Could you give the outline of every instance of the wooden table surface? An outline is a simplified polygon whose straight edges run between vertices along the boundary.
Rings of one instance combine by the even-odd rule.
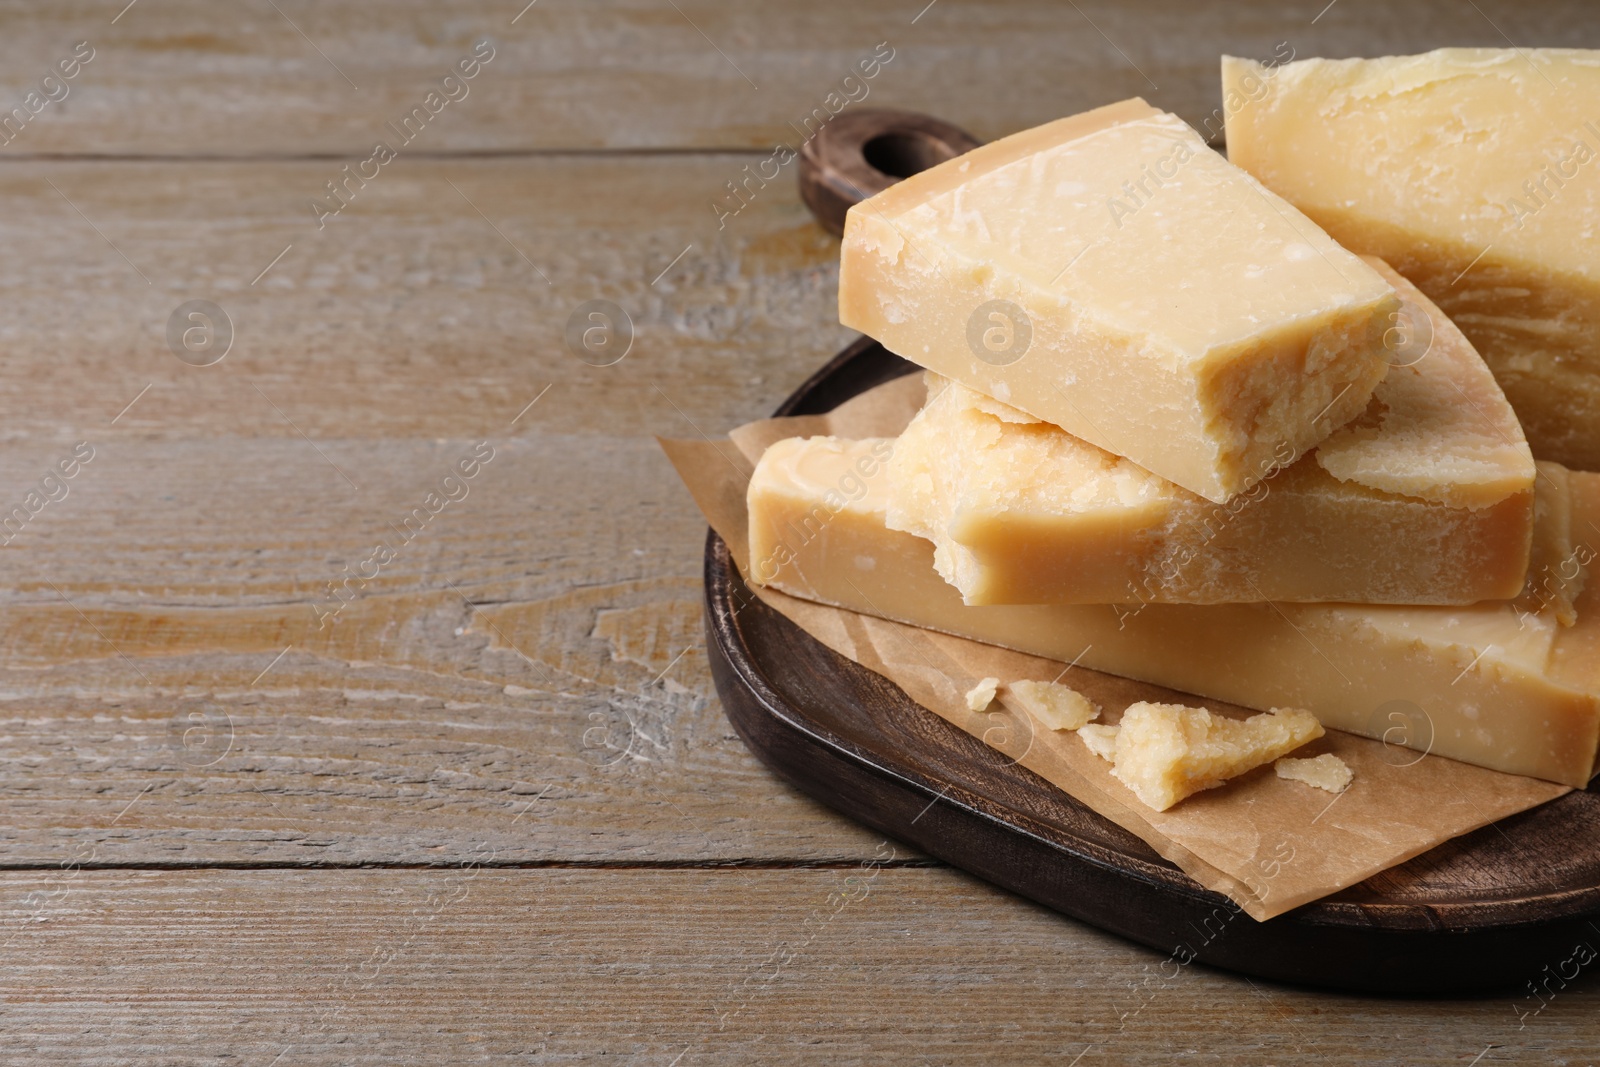
[[[702,523],[651,437],[713,434],[766,412],[851,336],[835,323],[836,248],[797,200],[793,165],[739,202],[727,192],[835,94],[939,114],[984,138],[1137,93],[1198,123],[1218,106],[1217,55],[1377,55],[1451,44],[1600,46],[1593,2],[1301,0],[1228,4],[934,0],[712,3],[708,0],[230,0],[5,0],[0,9],[0,263],[0,581],[0,1064],[787,1063],[1592,1063],[1600,1053],[1592,974],[1540,1003],[1515,992],[1454,1003],[1328,995],[1192,968],[1036,907],[853,825],[775,781],[730,732],[708,677],[700,619]],[[593,367],[565,339],[573,309],[600,298],[626,310],[634,337],[621,363]],[[474,78],[443,81],[477,47]],[[180,307],[210,301],[210,330]],[[845,80],[876,52],[876,77]],[[74,78],[43,80],[76,53]],[[368,164],[380,139],[396,157]]]

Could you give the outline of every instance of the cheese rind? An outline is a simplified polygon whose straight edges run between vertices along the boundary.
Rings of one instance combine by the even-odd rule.
[[[790,594],[1249,707],[1309,709],[1326,726],[1509,772],[1583,787],[1593,771],[1600,734],[1600,593],[1591,581],[1574,597],[1572,626],[1564,626],[1546,603],[1491,602],[1458,608],[1312,604],[966,605],[934,569],[930,542],[886,527],[886,494],[877,478],[804,539],[792,532],[861,457],[883,449],[883,441],[816,438],[773,444],[758,464],[748,490],[750,559],[771,561],[750,577]],[[1571,530],[1600,527],[1600,478],[1544,464],[1538,492],[1571,492]],[[1584,567],[1594,554],[1581,542],[1560,563]],[[1415,726],[1396,730],[1396,714]]]
[[[1482,353],[1521,419],[1535,455],[1581,468],[1600,470],[1600,262],[1592,252],[1600,231],[1600,51],[1468,48],[1370,59],[1306,59],[1271,69],[1247,59],[1222,58],[1228,156],[1355,251],[1382,256],[1437,301]]]
[[[1311,713],[1297,709],[1276,709],[1241,720],[1212,715],[1208,709],[1141,701],[1126,708],[1118,725],[1113,755],[1114,774],[1148,806],[1161,812],[1196,792],[1220,786],[1228,780],[1274,760],[1324,734],[1323,727]]]
[[[1430,301],[1378,259],[1369,261],[1401,293],[1408,322],[1422,323],[1430,340],[1409,365],[1395,367],[1378,387],[1366,413],[1296,463],[1224,505],[1215,504],[1059,429],[954,382],[930,374],[929,401],[900,436],[888,465],[888,525],[933,541],[936,567],[969,604],[1134,602],[1223,603],[1262,601],[1459,604],[1516,596],[1527,572],[1533,520],[1535,466],[1518,422],[1482,359]]]
[[[1361,411],[1386,369],[1381,338],[1398,303],[1390,286],[1298,212],[1214,152],[1182,121],[1135,99],[1024,131],[913,176],[850,208],[841,253],[839,317],[902,356],[1006,401],[1213,501],[1224,501],[1314,445]]]

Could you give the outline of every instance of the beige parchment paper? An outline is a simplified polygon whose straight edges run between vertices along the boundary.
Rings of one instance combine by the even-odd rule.
[[[1270,764],[1159,813],[1143,806],[1074,733],[1053,731],[998,699],[982,713],[968,709],[963,695],[982,678],[1056,680],[1079,690],[1104,709],[1099,722],[1116,723],[1127,706],[1139,700],[1164,700],[1208,707],[1213,713],[1244,717],[1253,711],[953,636],[803,600],[753,585],[755,594],[832,650],[886,677],[932,713],[980,739],[1141,839],[1201,884],[1227,896],[1250,916],[1262,921],[1352,885],[1467,832],[1566,794],[1567,786],[1497,772],[1336,731],[1294,753],[1297,758],[1332,752],[1353,768],[1355,778],[1345,793],[1333,794],[1277,777]],[[742,573],[748,573],[746,488],[756,460],[771,442],[792,436],[896,436],[920,407],[926,393],[919,374],[865,392],[826,415],[764,420],[738,428],[721,440],[661,440],[661,444],[711,526],[723,537]]]

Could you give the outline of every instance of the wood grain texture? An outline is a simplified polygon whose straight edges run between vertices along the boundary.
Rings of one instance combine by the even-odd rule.
[[[17,503],[78,440],[92,443],[96,458],[0,551],[0,734],[1,862],[45,865],[90,847],[100,863],[449,862],[488,837],[508,858],[665,861],[859,857],[865,834],[770,780],[732,735],[713,700],[701,645],[698,560],[704,525],[647,433],[717,432],[771,406],[846,337],[831,313],[834,245],[806,216],[791,185],[773,189],[719,234],[702,200],[730,156],[399,163],[320,234],[295,201],[327,164],[29,163],[0,166],[8,233],[35,253],[0,263],[8,304],[0,366],[0,513]],[[398,542],[407,519],[479,440],[497,449],[463,501],[449,506],[324,627],[317,615],[339,605],[327,588],[360,569],[378,541]],[[637,338],[624,362],[604,369],[581,362],[562,340],[571,307],[600,295],[633,308]],[[173,307],[196,296],[218,301],[236,323],[234,349],[217,365],[197,368],[175,358],[163,333]],[[298,244],[252,287],[250,279],[289,243]]]
[[[792,167],[719,226],[717,201],[882,40],[897,49],[867,100],[936,113],[985,138],[1136,92],[1197,122],[1217,104],[1217,53],[1369,54],[1473,43],[1600,44],[1587,4],[1432,1],[1407,6],[1153,3],[720,4],[705,0],[538,1],[454,0],[346,1],[0,0],[0,115],[82,39],[96,58],[0,152],[0,504],[9,509],[80,439],[96,458],[0,552],[0,865],[40,868],[2,875],[0,1063],[702,1062],[1073,1062],[1279,1063],[1311,1057],[1336,1063],[1582,1062],[1597,1038],[1582,981],[1521,1022],[1536,1001],[1384,1002],[1306,994],[1188,968],[1166,981],[1163,959],[943,869],[865,869],[881,839],[798,797],[757,765],[721,718],[698,643],[702,525],[647,436],[717,431],[767,411],[849,338],[834,322],[835,247],[799,205]],[[464,500],[444,510],[323,630],[310,607],[480,439],[498,450]],[[486,34],[495,60],[322,229],[310,206]],[[573,308],[596,297],[617,301],[637,325],[628,359],[606,369],[581,363],[562,338]],[[194,298],[218,302],[235,323],[234,349],[211,368],[179,363],[163,336],[175,307]],[[389,866],[388,870],[152,870],[228,866]],[[465,872],[483,860],[555,869]]]
[[[0,166],[0,200],[15,253],[0,263],[5,315],[0,321],[0,441],[255,436],[322,438],[503,435],[518,412],[547,385],[552,393],[515,428],[619,436],[716,434],[768,410],[853,335],[836,323],[837,244],[809,218],[789,174],[720,228],[710,205],[722,181],[739,173],[739,156],[698,156],[394,162],[320,230],[306,203],[338,169],[332,163],[19,163]],[[568,320],[581,303],[599,298],[617,302],[633,322],[634,345],[620,364],[599,368],[581,361],[564,340]],[[233,349],[214,366],[194,367],[173,356],[166,324],[181,303],[213,300],[233,322]]]
[[[512,1063],[914,1063],[971,1064],[1180,1062],[1201,1065],[1559,1063],[1590,1063],[1600,1027],[1591,1006],[1596,978],[1588,973],[1558,992],[1538,1015],[1518,1016],[1539,1003],[1509,995],[1472,1001],[1382,1000],[1296,990],[1174,963],[948,871],[867,867],[810,871],[584,871],[58,872],[0,877],[10,920],[3,942],[4,1064],[273,1064]]]
[[[318,235],[300,259],[289,254],[253,289],[251,251],[298,237],[286,189],[313,184],[327,166],[26,165],[0,169],[13,234],[39,257],[7,259],[4,485],[8,508],[78,439],[95,442],[98,457],[0,556],[8,573],[0,622],[13,716],[5,751],[17,770],[0,788],[27,802],[9,808],[0,857],[46,864],[89,840],[103,862],[279,862],[450,861],[475,823],[525,858],[573,845],[587,856],[830,856],[859,847],[859,833],[791,795],[762,810],[774,786],[732,738],[710,697],[699,640],[697,557],[703,525],[645,433],[719,429],[765,407],[843,335],[828,311],[827,239],[804,218],[789,187],[750,207],[728,248],[678,262],[679,277],[654,278],[684,246],[663,238],[728,164],[717,158],[418,165],[426,180],[399,170]],[[310,604],[404,519],[473,442],[410,440],[472,433],[503,443],[475,494],[416,541],[333,626],[319,631]],[[639,338],[627,361],[604,370],[579,362],[560,340],[569,306],[601,293],[635,306]],[[174,358],[161,334],[172,307],[198,293],[218,299],[237,322],[236,347],[221,364],[197,369]],[[175,728],[200,704],[236,733],[227,758],[211,766],[172,748]],[[513,247],[443,180],[452,170],[460,187],[562,285],[547,288]],[[512,826],[507,811],[550,786],[565,815]],[[707,786],[739,780],[754,791],[731,820]],[[497,601],[471,630],[463,595]],[[113,810],[149,785],[151,792],[109,833]],[[629,795],[661,816],[607,814]],[[773,814],[794,810],[793,829],[769,837]],[[253,692],[248,683],[286,646],[291,650]],[[553,391],[512,426],[513,417],[547,385]],[[711,756],[702,779],[682,765]]]
[[[500,439],[466,492],[416,532],[415,509],[474,443],[279,439],[109,443],[0,554],[0,862],[50,865],[84,847],[101,863],[452,863],[486,840],[506,860],[664,861],[859,857],[869,835],[776,784],[735,739],[712,695],[701,631],[697,550],[704,528],[652,441],[535,433]],[[395,554],[373,581],[327,589],[361,567],[380,541]],[[16,485],[36,467],[3,461],[0,485]]]
[[[1429,0],[1401,5],[1339,4],[1252,2],[1218,6],[1171,0],[1053,4],[1027,0],[782,4],[704,0],[542,0],[525,10],[520,0],[389,0],[378,9],[355,2],[140,0],[126,12],[116,0],[9,0],[0,7],[0,103],[8,110],[79,40],[97,51],[60,103],[46,106],[0,154],[301,155],[366,156],[387,122],[399,122],[477,41],[490,37],[497,51],[461,101],[445,105],[413,144],[421,152],[516,151],[580,148],[730,148],[767,150],[800,137],[794,130],[834,92],[863,93],[841,83],[883,41],[895,56],[865,88],[866,101],[936,114],[987,140],[1053,118],[1138,94],[1196,124],[1220,104],[1219,53],[1267,58],[1285,41],[1301,55],[1337,56],[1406,53],[1446,45],[1523,45],[1597,46],[1600,32],[1583,0],[1531,5],[1505,0]]]

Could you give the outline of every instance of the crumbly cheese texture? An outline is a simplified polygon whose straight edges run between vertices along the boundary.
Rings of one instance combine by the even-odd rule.
[[[1354,774],[1350,767],[1335,755],[1328,753],[1311,758],[1279,758],[1274,765],[1278,777],[1299,782],[1333,793],[1342,793],[1352,782]]]
[[[1263,601],[1459,604],[1516,596],[1527,572],[1533,523],[1535,465],[1515,415],[1480,356],[1430,300],[1376,258],[1370,263],[1401,292],[1407,323],[1418,323],[1428,337],[1380,382],[1366,412],[1295,464],[1220,506],[1061,430],[961,385],[930,374],[929,402],[903,433],[888,464],[888,525],[932,541],[936,567],[969,604],[1165,602],[1220,603]]]
[[[750,578],[797,596],[1257,709],[1294,706],[1312,711],[1326,727],[1387,740],[1500,771],[1538,777],[1583,788],[1591,775],[1600,738],[1600,589],[1584,579],[1600,538],[1600,477],[1541,463],[1536,493],[1560,504],[1539,508],[1529,588],[1518,599],[1458,607],[1286,603],[967,606],[935,570],[931,542],[887,527],[887,493],[879,477],[848,498],[835,489],[862,458],[883,453],[884,441],[811,438],[782,441],[767,449],[748,488]],[[1409,717],[1427,727],[1395,732],[1394,708],[1416,709]]]
[[[989,707],[995,698],[999,685],[1000,680],[996,677],[986,677],[967,691],[964,698],[968,708],[974,711],[982,711]]]
[[[1488,361],[1520,417],[1536,456],[1584,469],[1600,469],[1600,263],[1593,250],[1600,235],[1600,51],[1470,48],[1373,59],[1308,59],[1273,68],[1228,56],[1222,60],[1228,157],[1316,221],[1347,248],[1384,257],[1441,305]]]
[[[1117,738],[1119,731],[1119,726],[1104,724],[1088,724],[1078,730],[1077,735],[1091,752],[1097,756],[1110,762],[1115,760]]]
[[[840,319],[912,361],[992,395],[1211,500],[1223,502],[1314,445],[1362,411],[1386,369],[1381,340],[1397,301],[1390,285],[1305,217],[1211,149],[1182,121],[1136,98],[1009,136],[907,179],[850,209],[841,248]]]
[[[1229,780],[1276,759],[1325,733],[1314,715],[1300,709],[1279,709],[1238,720],[1212,714],[1208,709],[1171,704],[1140,702],[1126,708],[1110,745],[1113,774],[1133,791],[1143,804],[1162,812],[1194,793],[1222,785]],[[1099,755],[1104,748],[1103,738],[1089,746]]]
[[[1028,680],[1020,680],[1008,684],[1001,696],[1002,703],[1014,710],[1020,710],[1052,730],[1061,731],[1078,730],[1098,717],[1100,709],[1082,693],[1060,683]]]

